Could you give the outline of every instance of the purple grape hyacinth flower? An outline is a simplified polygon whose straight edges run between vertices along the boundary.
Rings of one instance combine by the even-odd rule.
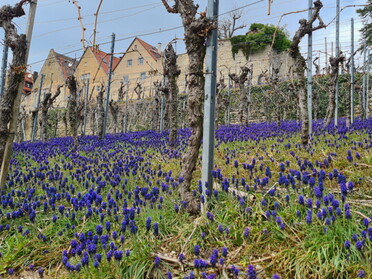
[[[155,257],[154,262],[155,267],[159,267],[161,261],[159,257]]]
[[[365,278],[365,274],[364,270],[359,270],[357,274],[358,277],[361,278]]]
[[[255,279],[257,278],[257,274],[255,269],[253,265],[249,265],[247,271],[247,278],[250,279]]]
[[[197,256],[199,256],[200,252],[200,246],[199,245],[195,245],[194,248],[194,254]]]

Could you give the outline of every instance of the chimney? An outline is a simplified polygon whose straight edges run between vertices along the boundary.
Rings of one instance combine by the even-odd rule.
[[[33,81],[37,81],[36,80],[38,77],[38,73],[39,72],[35,71],[33,73]]]
[[[157,49],[160,54],[162,50],[162,45],[159,41],[158,44]]]

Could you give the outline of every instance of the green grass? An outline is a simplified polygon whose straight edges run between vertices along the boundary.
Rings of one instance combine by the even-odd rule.
[[[208,209],[215,217],[214,221],[207,220],[205,216],[197,217],[189,216],[183,208],[177,192],[170,187],[171,192],[159,194],[165,198],[161,209],[157,208],[158,200],[151,209],[149,204],[141,207],[141,212],[135,219],[139,230],[135,236],[128,230],[124,233],[125,239],[123,245],[117,239],[114,244],[124,251],[128,249],[132,252],[119,263],[113,259],[109,262],[105,259],[106,252],[98,245],[98,251],[103,257],[99,268],[94,268],[92,259],[80,272],[69,272],[67,276],[71,278],[165,278],[168,271],[176,278],[182,278],[192,270],[199,272],[187,264],[183,265],[162,259],[159,267],[154,266],[154,255],[161,254],[175,260],[182,251],[186,256],[186,262],[192,263],[197,257],[192,254],[195,245],[201,245],[201,258],[208,259],[214,249],[228,248],[229,253],[225,262],[226,266],[232,264],[246,268],[250,264],[254,264],[260,272],[260,278],[271,278],[272,273],[278,273],[284,278],[355,278],[359,269],[365,270],[369,277],[372,273],[371,267],[372,247],[371,242],[367,240],[361,252],[356,249],[353,241],[349,252],[344,247],[345,240],[351,240],[352,235],[363,230],[361,214],[371,216],[371,207],[366,206],[358,200],[371,200],[371,190],[370,186],[372,160],[370,150],[356,147],[361,156],[361,160],[356,160],[356,165],[350,164],[346,159],[347,151],[353,145],[352,141],[363,141],[367,134],[354,133],[339,142],[341,147],[329,146],[324,142],[325,138],[333,142],[334,136],[320,136],[309,150],[292,148],[301,160],[322,161],[332,152],[337,153],[327,171],[337,168],[345,174],[348,181],[354,181],[357,190],[346,198],[352,209],[352,219],[339,218],[329,226],[318,220],[314,211],[312,224],[307,225],[304,218],[307,208],[296,203],[298,194],[302,194],[307,198],[311,196],[308,187],[300,187],[297,192],[289,190],[291,203],[285,203],[284,197],[288,192],[285,187],[277,185],[277,196],[271,197],[266,193],[278,179],[280,162],[290,161],[290,168],[298,169],[297,161],[284,146],[287,142],[293,145],[299,141],[298,135],[278,143],[275,138],[263,141],[258,145],[254,142],[236,142],[220,145],[215,152],[215,169],[220,169],[224,177],[245,178],[251,188],[254,184],[253,179],[257,177],[265,178],[265,169],[268,165],[272,171],[273,177],[263,191],[247,192],[240,185],[238,189],[248,195],[247,201],[242,206],[233,194],[219,191],[218,201],[214,198],[209,200]],[[86,208],[76,212],[75,221],[61,215],[58,211],[58,205],[65,204],[67,213],[70,206],[65,200],[56,203],[56,212],[49,210],[44,215],[40,206],[34,225],[25,217],[14,220],[7,220],[6,215],[0,216],[0,225],[11,225],[11,230],[0,232],[0,251],[3,255],[0,259],[0,276],[5,277],[9,268],[14,268],[19,275],[33,263],[36,268],[43,267],[47,276],[66,278],[66,269],[61,264],[63,250],[70,250],[70,240],[75,238],[74,232],[95,232],[95,226],[100,223],[99,214],[93,213],[92,217],[85,218]],[[160,164],[163,171],[173,171],[173,177],[177,178],[180,168],[179,159],[168,159],[153,149],[146,152],[154,155],[150,167],[154,171]],[[75,196],[80,191],[82,195],[88,192],[82,184],[70,175],[76,171],[60,169],[68,179],[67,185],[73,185],[76,189]],[[281,205],[276,211],[285,224],[285,230],[280,229],[274,218],[267,220],[265,210],[274,210],[274,201]],[[147,186],[146,182],[138,175],[129,174],[127,190],[132,191],[136,186],[143,187]],[[263,155],[263,159],[256,162],[257,169],[250,180],[248,170],[243,170],[241,163],[251,163],[252,157],[257,158]],[[146,232],[145,225],[147,216],[152,217],[152,223],[159,222],[159,236],[154,236],[152,230]],[[36,167],[36,162],[26,158],[25,154],[19,153],[14,156],[26,174],[26,162]],[[340,198],[337,182],[326,179],[324,185],[327,192],[334,192],[336,199]],[[114,216],[105,215],[105,221],[112,222],[112,231],[120,231],[120,222],[115,222]],[[15,230],[20,225],[30,230],[29,236],[23,236]],[[62,155],[47,159],[52,167],[56,163],[61,165]],[[109,192],[113,197],[115,193],[107,186],[100,193],[104,199]],[[17,186],[15,190],[27,191],[34,181],[30,181],[27,185]],[[197,186],[197,179],[200,175],[200,162],[194,176],[193,186]],[[208,267],[207,271],[214,272],[222,277],[223,271]],[[83,156],[97,156],[100,164],[104,162],[100,154],[93,155],[88,152]],[[250,236],[244,239],[243,234],[246,227],[250,228]],[[38,186],[35,196],[45,195],[44,191]],[[218,231],[218,225],[229,229],[229,233]],[[73,257],[70,262],[74,264],[80,262],[80,257]],[[54,213],[59,218],[54,224],[51,220]],[[129,147],[123,147],[118,156],[124,154]],[[156,180],[165,181],[156,176],[151,180],[156,186]],[[40,234],[46,235],[46,242],[36,236]],[[234,160],[239,160],[239,169],[234,168]],[[177,214],[174,210],[174,204],[179,205],[180,210]],[[230,156],[230,164],[225,164],[225,156]],[[264,197],[269,205],[262,206],[261,201]],[[265,164],[262,173],[258,168],[261,163]],[[58,182],[50,182],[50,186],[58,187]],[[22,198],[14,197],[14,202],[21,202]],[[98,166],[91,163],[90,167],[93,171]],[[298,209],[301,213],[301,219],[295,215]],[[128,203],[128,208],[133,205],[133,197]],[[13,211],[8,208],[3,210],[4,214]],[[118,205],[121,211],[123,199]],[[115,150],[108,148],[107,154]],[[206,235],[204,239],[200,238],[202,233]],[[308,152],[313,149],[313,156]],[[70,157],[65,162],[72,162]],[[269,157],[275,158],[273,163]],[[118,159],[113,155],[112,160]]]

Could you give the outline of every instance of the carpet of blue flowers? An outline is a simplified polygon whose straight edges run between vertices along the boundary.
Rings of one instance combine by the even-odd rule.
[[[274,123],[253,124],[248,127],[221,127],[216,132],[215,166],[213,172],[215,180],[214,190],[202,196],[200,182],[201,156],[194,174],[193,191],[195,198],[208,203],[208,210],[200,216],[189,216],[185,209],[186,203],[179,198],[177,189],[184,178],[179,177],[182,155],[187,147],[189,129],[180,130],[176,147],[170,147],[167,142],[168,134],[148,131],[109,135],[103,141],[92,136],[80,137],[76,150],[71,138],[54,138],[45,143],[40,142],[15,144],[9,179],[0,196],[0,278],[20,278],[25,272],[41,278],[180,278],[372,278],[372,262],[372,121],[358,121],[348,130],[342,121],[338,128],[330,127],[324,129],[321,122],[314,122],[314,135],[308,148],[299,144],[299,125],[295,122],[284,122],[279,127]]]

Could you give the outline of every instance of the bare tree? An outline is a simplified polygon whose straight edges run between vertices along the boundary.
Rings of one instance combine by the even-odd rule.
[[[177,124],[178,104],[178,92],[177,79],[180,74],[180,70],[178,69],[177,62],[177,56],[171,44],[169,44],[165,51],[164,56],[165,54],[164,74],[166,77],[167,82],[166,87],[167,95],[166,93],[168,108],[170,133],[169,138],[170,145],[172,145],[176,142],[177,138],[177,128],[178,128]]]
[[[236,31],[245,28],[247,25],[244,23],[239,23],[243,15],[243,10],[239,9],[229,13],[227,18],[219,22],[218,37],[220,39],[229,39],[233,36]]]
[[[181,197],[186,203],[186,209],[191,214],[196,214],[200,211],[198,202],[193,195],[190,189],[191,182],[193,173],[195,168],[199,153],[203,131],[203,113],[202,111],[204,99],[204,88],[205,80],[203,71],[203,67],[206,50],[205,42],[208,36],[209,32],[217,27],[215,20],[208,19],[205,12],[199,13],[199,17],[197,17],[198,5],[195,5],[193,0],[175,0],[173,7],[169,6],[166,0],[162,0],[162,2],[169,13],[176,13],[180,14],[184,28],[186,49],[189,60],[189,67],[188,71],[189,77],[189,91],[188,95],[189,99],[188,106],[189,114],[189,122],[192,132],[190,137],[188,150],[183,154],[182,161],[182,169],[180,175],[184,181],[180,183],[179,190]]]
[[[338,79],[339,73],[339,67],[345,60],[345,58],[341,52],[340,51],[340,55],[337,57],[330,57],[329,60],[331,68],[328,93],[328,104],[326,112],[325,124],[324,125],[326,126],[330,124],[334,116],[336,104],[335,105],[336,88],[336,84]]]
[[[70,94],[67,105],[67,118],[69,126],[69,134],[73,137],[74,141],[74,147],[76,147],[78,143],[78,112],[77,114],[78,108],[78,102],[77,83],[75,78],[73,75],[67,78],[67,86],[69,90]]]
[[[358,100],[360,108],[360,119],[365,119],[366,110],[365,101],[365,97],[363,87],[357,84],[355,86],[355,91],[358,92]]]
[[[279,83],[280,81],[279,76],[280,68],[282,64],[280,64],[276,66],[273,65],[270,77],[269,76],[268,81],[272,89],[272,94],[269,94],[272,96],[266,96],[273,101],[273,106],[276,112],[277,124],[279,127],[283,118],[282,114],[284,102],[284,94],[282,90],[280,90]]]
[[[272,64],[272,70],[270,76],[267,71],[263,73],[267,84],[271,86],[271,90],[265,90],[263,94],[264,94],[265,102],[266,103],[265,108],[266,116],[269,122],[273,119],[271,114],[275,111],[277,123],[278,126],[280,126],[282,117],[281,115],[283,103],[283,92],[279,88],[279,73],[281,65],[277,66],[274,64]]]
[[[251,69],[246,66],[242,67],[241,66],[241,71],[239,75],[235,74],[236,73],[230,74],[229,73],[230,78],[239,86],[239,90],[240,102],[238,116],[239,114],[239,120],[241,125],[247,124],[248,117],[247,113],[248,109],[247,110],[248,96],[247,92],[245,89],[245,84],[248,79],[248,75]]]
[[[122,81],[120,81],[120,86],[118,90],[118,101],[121,101],[119,102],[123,101],[124,96],[126,92],[124,89],[127,87],[127,83],[125,83]]]
[[[53,137],[57,137],[57,135],[59,123],[61,116],[61,112],[59,111],[57,111],[57,113],[53,128]]]
[[[41,104],[41,109],[40,128],[40,136],[42,141],[45,142],[47,138],[48,115],[49,108],[50,109],[53,105],[53,104],[56,99],[60,94],[62,85],[60,85],[59,87],[58,85],[56,92],[53,96],[53,98],[50,92],[46,94],[45,95],[43,102]]]
[[[15,109],[20,110],[15,105],[14,101],[24,81],[24,78],[26,59],[27,46],[26,35],[22,34],[17,34],[16,26],[12,22],[13,19],[25,15],[23,8],[23,4],[30,2],[30,0],[23,0],[13,6],[6,5],[0,8],[0,28],[3,28],[5,32],[5,45],[9,46],[13,54],[12,62],[8,76],[7,86],[0,100],[0,163],[3,162],[5,149],[7,141],[13,139],[14,135],[10,134],[9,125],[12,117],[12,113]]]
[[[134,90],[134,91],[137,95],[137,100],[140,100],[143,92],[143,88],[140,82],[137,82],[135,87]]]
[[[288,118],[288,113],[291,111],[292,114],[297,114],[297,111],[299,111],[297,104],[298,103],[296,99],[297,95],[297,93],[295,89],[295,85],[293,79],[291,80],[290,78],[290,83],[289,81],[288,85],[285,96],[285,103],[283,111],[283,118],[286,119]]]
[[[216,89],[216,115],[215,126],[218,127],[219,122],[219,118],[221,111],[225,109],[227,105],[227,101],[226,94],[223,93],[224,89],[228,86],[225,84],[224,77],[221,71],[220,72],[220,78],[217,84]]]
[[[298,97],[300,120],[302,121],[301,128],[301,141],[304,145],[308,144],[309,140],[309,136],[308,123],[309,121],[306,106],[306,97],[304,72],[306,67],[306,62],[304,58],[300,52],[299,45],[303,37],[308,34],[312,32],[325,27],[323,22],[319,15],[319,12],[323,5],[321,1],[318,0],[314,2],[314,7],[312,11],[312,17],[308,20],[302,18],[299,22],[300,26],[293,37],[291,45],[289,49],[289,55],[294,61],[293,71],[294,71],[297,77],[298,81],[297,89],[298,91]],[[313,27],[313,24],[317,19],[319,22],[318,26]]]
[[[117,101],[115,101],[111,100],[109,104],[110,113],[111,113],[113,119],[114,129],[114,133],[118,133],[116,132],[119,131],[118,124],[118,118],[120,109]]]
[[[351,63],[351,59],[354,54],[352,54],[349,58],[345,64],[345,65],[347,72],[347,79],[345,91],[345,101],[346,119],[346,127],[349,128],[351,123],[351,87],[351,79],[350,77],[351,71],[355,70],[353,69],[349,69],[351,68],[350,61]]]
[[[350,64],[352,59],[356,54],[356,53],[362,49],[362,46],[361,48],[356,50],[355,52],[351,54],[345,64],[345,68],[347,73],[347,78],[345,92],[345,100],[346,120],[346,125],[349,129],[351,122],[351,103],[355,100],[351,100],[351,84],[352,86],[351,79],[351,71],[355,71],[355,68],[351,70],[351,66]],[[359,80],[360,79],[355,80],[354,78],[354,84],[358,82]],[[361,79],[362,75],[360,75]]]
[[[319,63],[315,63],[318,62],[319,62],[319,56],[317,57],[312,61],[314,62],[312,62],[315,67],[316,71],[315,69],[315,73],[318,77],[320,74],[320,68]]]
[[[311,92],[313,92],[312,96],[313,110],[313,119],[316,120],[318,119],[319,105],[319,94],[318,90],[314,90]],[[313,79],[313,83],[317,82],[316,81],[316,79]]]
[[[262,80],[265,76],[267,72],[267,70],[266,70],[262,72],[258,75],[257,80],[257,84],[260,85],[262,84]]]
[[[312,112],[314,121],[315,119],[316,121],[318,117],[319,105],[319,97],[318,90],[313,90],[312,97],[313,110]],[[319,64],[319,57],[318,55],[312,62],[315,67],[315,74],[316,76],[320,76],[321,74],[321,70]],[[316,79],[313,79],[313,83],[316,82]]]
[[[158,130],[159,128],[160,119],[161,99],[161,92],[160,94],[161,88],[161,83],[158,81],[156,81],[152,84],[154,84],[154,102],[152,108],[152,120],[151,118],[152,125],[152,129],[154,130]]]
[[[121,119],[121,131],[122,133],[127,132],[128,128],[129,109],[128,109],[129,91],[129,87],[130,83],[128,82],[129,81],[125,82],[125,87],[124,91],[125,99],[125,106],[123,109],[123,111]]]
[[[68,111],[64,111],[62,115],[62,119],[64,126],[65,132],[65,136],[68,136]],[[34,111],[32,111],[32,117],[33,115],[32,119],[34,122]],[[36,112],[37,114],[37,111]]]

